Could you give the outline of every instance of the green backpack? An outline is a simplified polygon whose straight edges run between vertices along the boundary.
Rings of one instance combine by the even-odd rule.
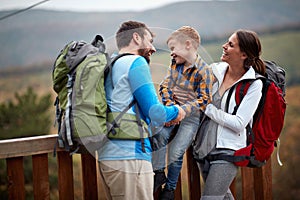
[[[121,112],[110,113],[107,105],[104,84],[105,76],[111,68],[117,59],[128,54],[122,54],[111,60],[106,52],[102,37],[98,34],[90,44],[84,41],[73,41],[69,43],[63,48],[55,61],[52,74],[53,88],[57,95],[55,102],[56,110],[56,121],[58,125],[58,144],[60,148],[64,148],[72,153],[93,152],[101,147],[109,139],[142,139],[148,136],[146,123],[140,119],[139,115],[133,115],[125,113],[137,102],[134,101]]]

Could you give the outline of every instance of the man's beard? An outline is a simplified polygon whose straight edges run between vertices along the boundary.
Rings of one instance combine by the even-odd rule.
[[[145,58],[148,64],[150,63],[150,59],[149,52],[147,49],[139,49],[138,51],[138,55],[139,55]]]

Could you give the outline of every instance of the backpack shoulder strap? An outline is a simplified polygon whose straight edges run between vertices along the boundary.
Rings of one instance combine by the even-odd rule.
[[[129,55],[135,55],[131,53],[122,53],[124,54],[119,54],[112,59],[110,63],[111,67],[112,67],[117,60],[122,57]]]
[[[229,105],[230,99],[234,90],[235,89],[236,89],[235,93],[235,97],[236,105],[232,114],[236,114],[238,108],[242,100],[247,92],[248,88],[249,88],[253,81],[254,80],[250,80],[246,79],[248,80],[243,80],[237,83],[229,89],[228,95],[226,101],[225,107],[225,111],[228,112]]]
[[[235,98],[237,105],[239,105],[243,99],[247,92],[249,88],[253,81],[254,80],[246,80],[239,82],[236,87],[236,93]]]
[[[116,56],[112,59],[109,59],[107,55],[107,59],[108,61],[104,71],[104,78],[105,76],[105,79],[111,70],[116,61],[120,58],[128,55],[133,55],[135,54],[127,53],[122,53],[124,54],[120,54]],[[112,79],[112,73],[110,73],[112,84],[113,89],[114,87]]]

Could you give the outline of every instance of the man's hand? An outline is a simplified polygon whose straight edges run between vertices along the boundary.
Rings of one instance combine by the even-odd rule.
[[[178,109],[178,114],[176,119],[168,122],[164,124],[168,127],[174,125],[179,124],[182,119],[184,119],[184,118],[186,114],[186,113],[179,105],[175,105]]]

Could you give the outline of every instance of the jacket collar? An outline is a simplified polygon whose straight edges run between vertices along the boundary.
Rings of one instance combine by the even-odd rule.
[[[225,76],[225,74],[228,68],[228,64],[225,62],[220,62],[218,63],[214,63],[211,65],[213,73],[214,74],[216,78],[219,83],[222,83]],[[237,82],[240,82],[241,80],[250,79],[255,79],[255,71],[251,66],[249,69]]]

